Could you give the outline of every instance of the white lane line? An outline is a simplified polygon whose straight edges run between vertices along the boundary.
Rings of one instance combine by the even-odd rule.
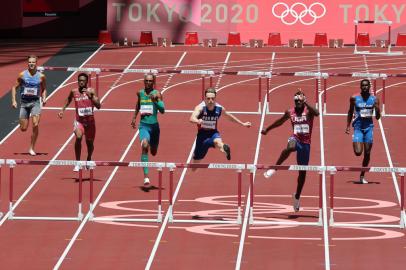
[[[145,270],[149,270],[150,269],[156,254],[158,248],[169,220],[169,213],[167,212],[164,219],[159,232],[156,239],[150,255],[146,265]],[[173,205],[174,207],[179,192],[184,180],[185,175],[187,171],[187,168],[184,168],[181,175],[179,180],[175,191],[173,195]],[[194,140],[191,150],[189,154],[186,162],[188,163],[191,161],[193,154],[195,146],[196,141]],[[225,62],[229,60],[228,59],[229,55],[227,55]],[[221,91],[221,88],[220,90],[217,91]]]
[[[51,165],[46,165],[43,169],[29,186],[18,199],[13,205],[12,209],[8,209],[10,210],[4,215],[0,221],[0,226],[8,219],[11,213],[15,211],[15,210],[32,189],[41,179],[41,178],[46,171],[47,171],[50,166]],[[70,141],[74,136],[72,133],[70,136],[63,145],[58,151],[52,158],[51,160],[55,160],[66,147]],[[89,57],[81,66],[82,67],[86,62],[90,60],[90,58],[94,56],[96,52],[97,52],[103,47],[101,46],[98,50]],[[75,73],[74,71],[61,85],[62,85]],[[58,89],[62,88],[60,86]],[[55,92],[57,91],[56,89]]]
[[[170,83],[172,79],[175,74],[176,73],[171,73],[168,79],[162,89],[165,90],[168,86]],[[176,70],[180,65],[187,53],[186,50],[182,55],[175,67],[174,70]]]
[[[330,270],[330,264],[329,239],[328,226],[327,203],[326,180],[326,175],[323,171],[322,178],[322,213],[323,223],[324,245],[325,270]],[[324,129],[323,114],[323,110],[322,106],[319,106],[319,119],[320,141],[320,158],[321,166],[325,166],[325,158],[324,137]],[[318,72],[321,72],[320,57],[320,53],[317,53]],[[318,100],[321,101],[322,99],[322,91],[318,92],[319,97]],[[319,90],[321,89],[321,85],[319,85]],[[320,101],[319,104],[323,104]],[[319,84],[320,82],[322,80],[319,80]]]
[[[66,78],[51,94],[47,97],[47,100],[53,96],[57,91],[63,87],[67,81],[71,79],[76,72],[74,72]],[[16,125],[13,129],[13,130],[8,133],[0,142],[0,146],[1,145],[19,128],[19,125]],[[102,44],[98,49],[83,62],[80,66],[81,67],[82,67],[97,53],[104,47],[104,44]]]
[[[390,167],[393,167],[393,164],[387,141],[383,125],[382,120],[382,118],[378,120],[378,121],[382,138],[384,145],[385,150],[387,157],[388,162]],[[396,173],[392,172],[391,174],[395,190],[399,204],[401,200],[400,191],[397,181]],[[367,73],[368,71],[368,64],[365,54],[364,56],[364,62]]]
[[[74,243],[88,221],[91,215],[91,214],[96,207],[98,203],[107,189],[116,173],[119,167],[117,166],[116,166],[108,179],[94,202],[93,207],[87,214],[74,234],[64,251],[58,261],[54,267],[54,269],[59,269],[59,268],[63,262],[70,250],[73,246]],[[130,149],[139,133],[139,131],[138,130],[128,145],[126,149],[120,159],[120,161],[123,161]],[[128,68],[132,65],[133,61],[132,61],[128,67],[126,68]],[[112,88],[119,87],[117,86],[112,86]],[[162,93],[166,91],[164,90],[163,89]]]
[[[115,87],[124,76],[126,73],[124,72],[119,75],[119,76],[111,86],[109,90],[108,90],[104,96],[100,101],[100,103],[104,103],[103,102],[113,90]],[[143,52],[144,51],[140,51],[132,60],[127,66],[124,70],[124,71],[129,69],[138,58],[140,57]]]
[[[104,185],[97,198],[95,199],[94,204],[92,211],[89,211],[84,218],[78,228],[75,232],[65,249],[62,254],[59,258],[53,269],[55,270],[60,268],[61,265],[74,244],[85,225],[88,221],[94,209],[100,200],[102,196],[113,179],[113,178],[118,170],[119,166],[116,166],[110,175],[108,179]],[[139,132],[137,131],[131,140],[120,159],[120,162],[123,161],[137,137]]]
[[[224,62],[221,70],[221,74],[218,77],[218,79],[215,86],[215,89],[218,89],[219,86],[222,78],[224,75],[223,73],[227,65],[229,58],[231,54],[231,52],[228,52],[226,58]]]
[[[237,256],[235,269],[238,270],[241,268],[241,264],[243,253],[244,248],[244,244],[247,232],[249,218],[250,206],[251,208],[250,201],[250,197],[251,189],[248,190],[246,205],[241,233],[238,251]],[[261,120],[258,132],[257,142],[254,160],[254,165],[257,165],[259,155],[260,147],[262,136],[261,131],[263,127],[267,110],[268,105],[265,101],[263,108],[261,116]],[[273,65],[275,58],[276,54],[274,52],[272,55],[269,72],[272,72]],[[256,170],[254,170],[253,175],[255,181]],[[266,95],[270,93],[266,93],[264,100],[266,99]]]
[[[159,232],[156,239],[145,268],[145,270],[149,270],[150,269],[156,254],[158,248],[169,220],[169,212],[167,212],[163,221]],[[173,206],[174,206],[181,186],[182,186],[186,172],[187,172],[187,168],[183,168],[180,178],[173,196]],[[191,158],[192,158],[195,146],[195,140],[194,142],[186,162],[190,164]]]

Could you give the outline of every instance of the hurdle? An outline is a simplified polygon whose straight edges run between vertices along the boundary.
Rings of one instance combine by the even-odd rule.
[[[267,79],[267,83],[268,85],[268,79],[269,81],[272,76],[272,74],[271,72],[267,72],[249,71],[239,71],[235,74],[241,76],[254,76],[258,77],[258,113],[261,113],[262,103],[262,78],[266,78]],[[267,92],[267,100],[265,101],[269,102],[268,93],[268,91]],[[267,85],[267,90],[268,90],[268,86]]]
[[[167,165],[163,162],[127,162],[105,161],[96,161],[90,168],[90,177],[89,200],[90,204],[89,208],[90,216],[89,220],[97,222],[99,221],[104,222],[146,222],[161,223],[163,218],[162,205],[162,179],[163,181],[162,173],[162,169]],[[103,166],[111,166],[139,168],[143,168],[145,167],[152,168],[156,168],[158,171],[158,195],[157,202],[158,206],[156,218],[137,218],[107,217],[96,217],[93,211],[95,207],[94,202],[94,198],[93,194],[94,192],[93,175],[93,171],[96,166],[100,167]]]
[[[299,226],[297,225],[310,226],[323,226],[322,209],[323,208],[322,201],[322,195],[323,191],[322,188],[323,174],[325,173],[326,167],[324,166],[315,166],[293,165],[264,165],[260,164],[256,165],[248,165],[247,163],[247,167],[250,171],[250,198],[249,221],[249,225],[292,225]],[[319,192],[318,207],[318,222],[300,222],[278,221],[255,220],[254,215],[254,174],[255,170],[266,170],[268,169],[282,170],[297,171],[311,171],[318,172],[319,176],[319,180],[318,182],[319,186],[318,190]]]
[[[88,74],[89,76],[88,85],[90,88],[92,84],[91,81],[92,77],[91,77],[93,72],[94,73],[96,74],[95,84],[96,82],[95,88],[96,94],[99,95],[99,77],[102,70],[99,68],[93,68],[73,67],[58,67],[44,66],[41,66],[37,67],[37,70],[41,72],[48,71],[58,71],[77,72],[83,72]]]
[[[115,72],[148,74],[150,73],[155,75],[162,74],[184,74],[201,75],[201,99],[204,100],[204,92],[207,86],[206,82],[207,76],[209,79],[210,87],[213,87],[213,77],[217,75],[250,76],[254,76],[258,77],[258,112],[260,112],[263,100],[260,94],[262,90],[262,78],[267,80],[265,102],[269,104],[270,79],[271,81],[272,76],[287,76],[310,77],[314,77],[315,81],[315,105],[317,109],[323,109],[323,113],[327,113],[327,79],[330,77],[342,77],[367,78],[372,80],[372,89],[375,96],[377,93],[377,81],[381,78],[383,82],[382,95],[382,114],[385,115],[385,106],[386,98],[385,94],[386,90],[386,80],[392,77],[405,78],[406,74],[364,73],[360,72],[346,73],[322,72],[303,71],[297,72],[277,72],[255,71],[224,71],[202,70],[193,70],[159,69],[134,69],[112,68],[107,68],[103,67],[99,68],[62,67],[61,67],[39,67],[40,71],[48,70],[63,71],[78,71],[92,73],[96,73],[96,90],[98,93],[99,85],[99,77],[101,72]],[[319,92],[323,93],[322,100],[319,100]],[[270,114],[268,105],[266,113]]]
[[[13,220],[35,220],[58,221],[81,221],[83,218],[82,206],[83,192],[83,168],[86,166],[90,166],[94,163],[91,161],[84,161],[62,160],[22,160],[6,159],[5,163],[9,166],[9,215],[8,219]],[[79,184],[78,189],[78,212],[77,216],[73,217],[49,216],[17,216],[14,211],[15,210],[13,205],[14,195],[14,170],[17,166],[21,166],[24,165],[40,165],[63,166],[79,166],[78,179]]]
[[[404,204],[405,190],[404,176],[406,172],[406,168],[386,167],[361,167],[329,166],[327,170],[330,172],[330,216],[329,225],[333,227],[355,227],[362,228],[360,227],[379,228],[406,228],[406,217]],[[379,173],[398,173],[400,176],[400,220],[399,224],[378,224],[363,222],[359,223],[341,222],[336,222],[334,218],[334,198],[335,174],[340,171],[344,171],[361,172],[361,171]]]
[[[392,52],[391,49],[392,45],[391,44],[391,29],[392,21],[376,20],[354,20],[354,32],[355,36],[354,45],[354,54],[359,54],[380,55],[385,55],[390,56],[399,55],[403,55],[403,52],[399,51]],[[380,52],[362,51],[358,51],[358,39],[361,34],[362,33],[358,33],[358,25],[360,24],[383,24],[388,26],[388,34],[387,38],[388,42],[387,51],[385,52]],[[364,46],[364,43],[362,43],[361,46]],[[368,41],[369,39],[369,33],[368,35]],[[366,45],[370,47],[370,44]]]
[[[331,74],[326,73],[324,78],[323,76],[324,81],[323,94],[323,111],[325,115],[327,112],[327,80],[330,76],[333,77],[342,77],[361,78],[365,78],[371,80],[372,80],[372,90],[374,95],[376,96],[377,94],[377,80],[381,78],[384,81],[388,77],[387,74],[379,73],[370,73],[355,72],[351,73],[329,73]],[[385,100],[385,85],[383,82],[383,94],[382,103],[384,109]],[[382,112],[384,112],[383,108]]]
[[[206,164],[200,163],[201,164],[181,163],[166,163],[166,165],[169,169],[169,207],[167,211],[168,217],[169,222],[174,223],[193,223],[216,224],[242,224],[242,198],[241,200],[242,194],[241,188],[242,184],[242,170],[246,168],[246,164],[232,164],[210,163]],[[236,219],[229,219],[225,218],[221,220],[215,220],[193,219],[174,219],[174,207],[173,194],[174,170],[177,168],[197,168],[214,169],[218,169],[235,170],[237,173],[237,215]]]

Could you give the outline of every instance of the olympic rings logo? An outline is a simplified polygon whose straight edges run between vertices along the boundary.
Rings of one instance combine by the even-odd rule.
[[[280,19],[286,25],[292,25],[300,21],[304,25],[311,25],[315,23],[317,19],[323,17],[326,13],[326,7],[322,3],[316,2],[312,4],[308,7],[303,3],[298,2],[294,4],[289,8],[288,4],[282,2],[278,2],[272,6],[272,13],[275,17]],[[285,10],[279,14],[276,13],[276,8],[279,6],[283,6]],[[318,14],[312,9],[318,5],[322,10],[321,14]],[[293,17],[293,21],[289,21],[285,18],[289,16]],[[307,21],[304,17],[311,17],[312,19]],[[298,9],[297,11],[297,7],[299,7]]]

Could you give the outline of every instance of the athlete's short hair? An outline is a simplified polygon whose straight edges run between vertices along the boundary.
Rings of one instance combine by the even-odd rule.
[[[368,85],[371,85],[371,83],[369,79],[362,79],[360,83],[360,86],[362,86],[362,84],[364,81],[368,82]]]
[[[89,77],[87,73],[81,73],[77,75],[79,76],[77,77],[79,80],[79,77],[83,77],[82,76],[86,78],[87,82]]]
[[[294,94],[294,100],[299,99],[295,97],[302,95],[305,96],[305,94],[299,87],[298,91]]]
[[[35,55],[29,55],[27,58],[28,61],[30,58],[34,58],[37,62],[38,58],[36,55]]]
[[[215,88],[211,87],[210,87],[205,90],[205,95],[206,97],[207,93],[213,93],[216,97],[216,92]]]

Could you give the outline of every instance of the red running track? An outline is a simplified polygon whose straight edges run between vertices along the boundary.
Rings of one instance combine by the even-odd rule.
[[[77,269],[90,266],[95,269],[191,269],[236,269],[330,269],[403,269],[404,229],[365,229],[295,226],[249,226],[243,219],[243,226],[210,224],[154,223],[104,223],[85,220],[81,222],[5,221],[0,227],[1,262],[9,269],[49,269],[61,262],[61,269]],[[318,63],[316,50],[295,50],[293,54],[283,49],[275,54],[267,48],[262,51],[236,48],[208,51],[177,47],[162,53],[159,48],[137,49],[101,50],[85,66],[93,67],[109,64],[113,66],[153,68],[166,67],[194,69],[241,70],[254,69],[264,71],[272,70],[280,72],[330,70],[352,72],[393,69],[394,73],[403,71],[400,58],[398,66],[393,59],[364,58],[335,50],[325,51]],[[217,101],[230,111],[251,112],[251,114],[238,114],[239,118],[254,123],[249,130],[223,119],[220,123],[220,131],[224,140],[232,146],[232,163],[259,163],[274,164],[292,130],[288,123],[264,137],[258,134],[263,125],[267,125],[280,115],[274,114],[264,116],[258,112],[258,83],[256,78],[223,76],[213,78],[213,84],[220,90]],[[140,155],[140,145],[136,130],[129,128],[132,114],[121,109],[133,109],[136,98],[136,90],[142,87],[142,74],[103,74],[100,79],[100,95],[103,99],[103,108],[118,109],[113,112],[101,111],[97,113],[97,134],[94,160],[112,160],[137,161]],[[202,219],[235,218],[236,175],[233,171],[201,170],[195,171],[176,169],[174,186],[179,188],[174,206],[174,218],[191,219],[196,216]],[[156,214],[156,188],[146,189],[142,187],[141,169],[102,167],[95,170],[95,195],[102,194],[94,212],[96,216],[150,217]],[[379,215],[395,219],[398,215],[396,206],[398,201],[391,175],[367,174],[373,185],[357,185],[352,182],[358,176],[354,173],[339,173],[336,177],[336,221],[372,221]],[[255,178],[255,218],[300,221],[316,221],[318,217],[317,207],[318,197],[317,174],[309,172],[303,194],[302,211],[296,214],[291,211],[291,195],[296,187],[296,172],[279,172],[270,180],[265,180],[259,171]],[[36,186],[32,189],[16,209],[18,215],[74,215],[77,190],[76,176],[69,167],[51,167],[44,172]],[[361,160],[352,154],[351,137],[345,134],[345,115],[323,115],[321,129],[319,119],[315,120],[310,164],[360,166]],[[190,159],[196,128],[188,122],[190,112],[169,112],[160,116],[161,138],[159,154],[150,161],[186,162]],[[67,113],[62,121],[56,118],[57,110],[44,110],[38,149],[45,154],[33,159],[74,159],[71,135],[73,112]],[[370,165],[379,166],[390,166],[389,157],[394,166],[404,166],[403,143],[399,133],[404,118],[385,117],[382,121],[383,138],[378,123],[375,128],[375,142]],[[201,81],[199,75],[158,76],[158,88],[164,89],[164,99],[168,110],[192,110],[200,101]],[[281,77],[271,79],[270,111],[280,113],[292,105],[292,95],[299,86],[305,91],[310,100],[314,100],[314,79]],[[346,114],[349,96],[358,91],[358,80],[349,84],[346,79],[334,78],[329,80],[329,100],[327,113]],[[7,158],[27,158],[25,146],[29,135],[16,132],[0,147],[0,156]],[[16,168],[15,198],[19,198],[44,167]],[[388,112],[400,114],[404,113],[399,103],[399,89],[395,86],[388,88]],[[60,107],[72,84],[68,84],[51,97],[48,107]],[[224,155],[210,149],[206,162],[226,162]],[[164,171],[164,211],[167,210],[168,172]],[[248,176],[245,171],[243,178],[243,200],[245,205],[248,192]],[[151,172],[152,186],[157,187],[157,172]],[[379,200],[387,207],[374,207],[374,200]],[[294,164],[296,158],[292,155],[284,164]],[[6,213],[7,204],[3,198],[1,210]],[[1,191],[4,199],[8,187],[6,183]],[[385,141],[388,145],[389,153],[384,150]],[[84,191],[89,189],[85,180]]]

